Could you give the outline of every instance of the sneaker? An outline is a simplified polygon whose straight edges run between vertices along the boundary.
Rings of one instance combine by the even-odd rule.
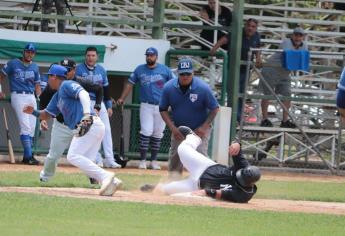
[[[112,169],[118,168],[122,168],[120,167],[122,166],[117,163],[111,158],[106,158],[108,159],[104,159],[103,162],[103,166],[106,168],[114,168]]]
[[[285,128],[296,128],[296,126],[292,121],[288,120],[287,121],[283,122],[285,121],[282,121],[280,127]]]
[[[143,192],[153,192],[153,190],[154,190],[156,186],[151,184],[144,184],[144,185],[140,187],[140,190]]]
[[[37,160],[32,156],[29,158],[23,158],[22,164],[23,162],[23,164],[32,165],[39,165],[39,161]]]
[[[141,160],[138,167],[140,169],[147,169],[146,162],[146,160]]]
[[[185,137],[190,134],[194,134],[193,130],[186,126],[179,126],[178,128],[179,130],[184,136]]]
[[[40,182],[48,182],[49,180],[50,179],[46,176],[45,175],[43,169],[40,173]]]
[[[271,121],[267,119],[265,119],[261,121],[260,126],[265,127],[273,127],[273,125]]]
[[[99,195],[104,196],[112,196],[118,189],[122,187],[122,182],[120,179],[116,178],[114,173],[111,173],[107,178],[102,181],[101,189],[100,190]]]
[[[150,168],[154,170],[161,170],[161,168],[158,164],[157,161],[151,161]]]

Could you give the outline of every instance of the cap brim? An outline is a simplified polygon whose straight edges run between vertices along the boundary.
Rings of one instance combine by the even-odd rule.
[[[187,73],[193,73],[193,69],[186,69],[182,70],[178,70],[178,74]]]

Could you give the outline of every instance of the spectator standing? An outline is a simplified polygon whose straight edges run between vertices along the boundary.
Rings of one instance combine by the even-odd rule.
[[[62,15],[63,17],[66,13],[66,5],[65,0],[42,0],[42,14],[51,14],[53,10],[52,7],[54,2],[57,14],[58,15]],[[42,19],[41,24],[41,31],[43,32],[47,32],[49,31],[48,22],[49,24],[49,19]],[[65,20],[58,20],[58,32],[60,33],[64,33],[65,29]]]
[[[259,48],[261,44],[260,37],[259,33],[257,32],[258,22],[256,19],[251,18],[246,21],[242,36],[241,59],[243,61],[248,61],[248,53],[251,48]],[[213,48],[211,49],[210,54],[213,55],[215,54],[218,48],[224,45],[227,45],[231,39],[231,35],[225,35],[221,38],[220,38]],[[246,65],[240,65],[240,76],[239,93],[243,94],[245,89],[246,71]],[[259,51],[256,51],[251,59],[253,60],[255,54],[256,60],[256,67],[261,67],[262,65],[261,55]],[[238,108],[237,113],[237,121],[240,122],[241,118],[242,109],[242,105],[243,99],[239,98]],[[231,92],[230,89],[230,82],[227,85],[228,100],[228,104],[231,104],[230,97]]]
[[[290,71],[282,67],[282,52],[275,52],[267,61],[267,65],[262,70],[262,74],[265,79],[269,84],[276,94],[279,94],[283,96],[291,96],[291,82]],[[283,40],[278,49],[287,50],[308,50],[307,43],[304,41],[305,37],[305,33],[303,29],[298,27],[293,30],[291,38],[287,38]],[[261,100],[262,117],[261,126],[267,127],[271,127],[273,126],[272,122],[268,118],[268,112],[269,100],[265,99]],[[288,112],[283,111],[283,118],[280,127],[289,128],[295,128],[296,126],[293,122],[288,119]],[[259,89],[266,95],[271,95],[271,93],[261,80],[259,83]],[[283,101],[284,106],[289,109],[291,105],[291,101]],[[270,65],[275,65],[273,67]]]
[[[208,5],[203,7],[200,12],[200,17],[209,22],[215,22],[215,18],[216,0],[208,0]],[[218,21],[219,25],[226,26],[230,26],[231,24],[232,19],[232,15],[231,11],[227,8],[219,4],[218,7]],[[214,36],[214,30],[202,30],[200,36],[204,39],[208,41],[212,44],[213,44]],[[217,40],[221,38],[225,34],[221,31],[218,31],[217,36]],[[202,44],[201,46],[203,50],[208,50],[210,49],[206,46]],[[203,22],[203,25],[210,25],[205,22]],[[224,49],[227,49],[226,45],[224,45]]]
[[[177,127],[185,125],[189,127],[202,139],[202,143],[198,146],[197,151],[206,156],[208,155],[208,145],[210,134],[211,125],[219,109],[219,105],[208,84],[193,75],[193,69],[192,60],[188,58],[179,59],[178,68],[178,78],[171,80],[165,84],[160,102],[159,108],[163,119],[171,131],[171,143],[168,168],[171,178],[174,174],[172,173],[175,172],[182,175],[183,167],[177,152],[177,148],[184,138],[184,137]],[[172,116],[170,117],[168,109],[171,109]]]

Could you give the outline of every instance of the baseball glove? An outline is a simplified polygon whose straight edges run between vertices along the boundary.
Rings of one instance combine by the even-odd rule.
[[[77,137],[81,137],[85,135],[90,129],[90,128],[93,123],[93,117],[89,115],[87,115],[83,117],[77,126],[76,132],[75,136]]]

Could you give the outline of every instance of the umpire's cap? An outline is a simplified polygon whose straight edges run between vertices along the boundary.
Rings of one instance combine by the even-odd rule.
[[[36,52],[36,48],[34,44],[33,43],[29,43],[24,47],[24,51],[31,51]]]
[[[191,59],[189,58],[183,58],[179,60],[178,65],[178,74],[187,73],[193,73],[193,64]]]
[[[75,61],[71,59],[66,58],[62,60],[61,59],[60,65],[65,66],[63,67],[67,68],[68,71],[71,69],[76,67],[76,63]]]
[[[54,65],[51,66],[47,74],[48,75],[53,75],[58,76],[64,78],[66,78],[67,73],[67,69],[64,67],[63,66],[54,64]]]
[[[153,47],[150,47],[146,50],[145,55],[154,55],[158,56],[158,50],[157,49]]]
[[[241,186],[246,187],[251,187],[260,179],[261,175],[259,168],[255,166],[248,166],[237,171],[236,173],[236,177]]]

